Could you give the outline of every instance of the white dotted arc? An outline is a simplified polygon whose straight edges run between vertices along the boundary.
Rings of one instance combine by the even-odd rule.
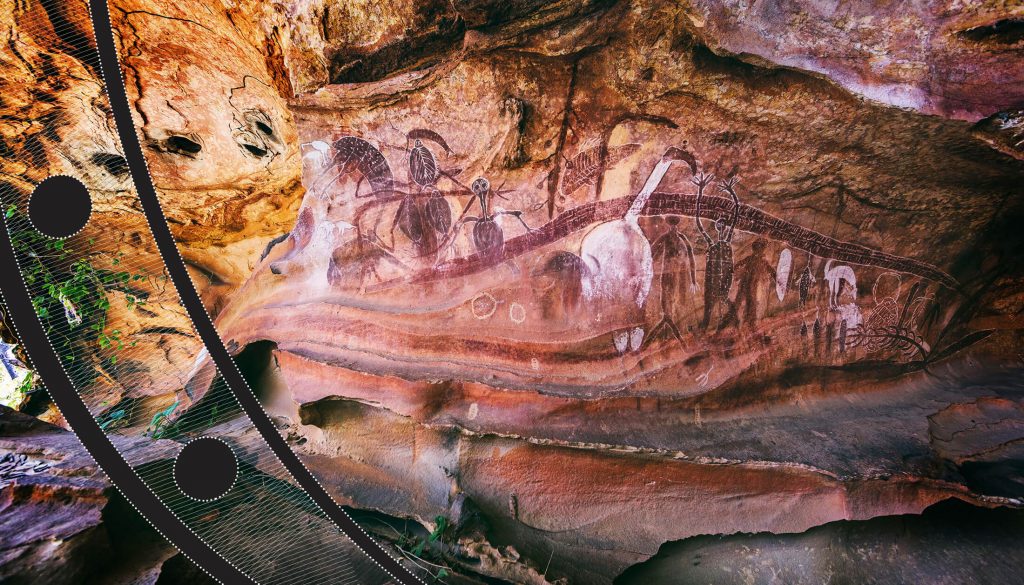
[[[32,221],[30,213],[26,207],[24,215],[28,220],[34,230],[45,237],[54,240],[62,240],[71,238],[77,235],[85,229],[88,225],[93,213],[92,208],[90,204],[89,216],[86,219],[81,228],[66,236],[56,237],[48,235],[38,228]],[[46,180],[57,177],[63,177],[71,179],[80,184],[91,195],[87,185],[79,178],[74,176],[62,173],[58,173],[49,176],[39,183],[37,183],[36,188]],[[29,200],[31,202],[31,194]]]
[[[96,460],[82,440],[72,429],[71,433],[94,462],[100,470],[107,478],[109,484],[114,486],[116,490],[120,493],[122,497],[136,512],[141,517],[166,541],[173,544],[173,541],[161,530],[159,526],[143,513],[115,482],[111,480],[103,465]],[[218,579],[204,567],[189,555],[176,547],[177,551],[181,554],[212,579],[222,584],[222,582]],[[186,523],[169,507],[165,505],[164,507],[176,518],[181,521],[183,526],[198,539],[202,541],[198,534]],[[211,550],[227,563],[241,573],[246,573],[217,551],[210,547]],[[125,464],[139,478],[138,474],[120,451],[115,448],[115,451]],[[21,336],[17,325],[12,318],[13,327],[20,340]],[[71,380],[64,365],[60,362],[60,367],[69,380]],[[61,417],[64,418],[63,412],[55,402],[53,405],[57,410]],[[53,346],[47,336],[47,343],[53,350]],[[24,280],[19,270],[19,275],[24,286]],[[4,299],[2,291],[0,291],[0,300]],[[150,494],[156,495],[150,488]]]
[[[359,524],[354,521],[345,509],[341,507],[330,493],[310,470],[300,458],[296,457],[297,460],[309,474],[314,481],[327,496],[336,504],[343,514],[347,516],[360,531],[363,535],[372,541],[372,537]],[[375,564],[392,579],[399,580],[391,572],[372,557],[366,551],[360,544],[349,538],[350,543],[359,550],[371,561]],[[319,509],[326,519],[330,520],[332,524],[334,524],[336,529],[344,535],[345,533],[315,501],[310,498],[312,504]],[[276,453],[271,449],[269,449],[272,456],[278,461],[285,473],[295,479],[280,460]],[[217,551],[210,547],[214,552],[232,566],[239,570],[240,572],[245,573]],[[118,70],[123,71],[124,69],[121,62],[120,53],[115,50],[115,54],[118,64]],[[145,156],[143,156],[143,162],[146,168],[146,172],[152,183],[152,176]],[[387,554],[397,563],[401,562],[397,558],[392,555],[384,548],[380,546],[380,550]],[[120,147],[122,152],[124,152],[124,145],[121,143],[119,134],[115,133],[115,139]],[[100,73],[104,83],[104,93],[106,93],[106,84],[109,82],[100,68]],[[190,314],[185,310],[185,314],[189,319],[194,331],[197,330]],[[223,340],[220,336],[220,332],[213,326],[214,333],[225,347]],[[424,585],[427,585],[422,579],[410,571],[413,578]],[[118,76],[116,80],[124,88],[124,81],[123,76]],[[253,393],[248,383],[243,380],[243,384],[246,390]],[[180,252],[175,245],[175,254],[183,261],[181,257]],[[189,278],[188,285],[192,287],[194,292],[198,295],[194,288],[194,284]],[[133,129],[138,136],[138,131],[133,124]],[[112,31],[112,23],[107,22],[107,26],[110,26]],[[97,24],[94,20],[93,24],[94,30]],[[104,0],[109,7],[109,0]],[[151,220],[146,215],[147,223]],[[98,30],[94,33],[98,36]],[[152,225],[150,227],[152,236]],[[127,96],[126,88],[125,92]]]
[[[190,439],[183,444],[176,458],[172,473],[172,477],[176,488],[184,495],[193,501],[209,503],[219,500],[229,493],[234,486],[238,478],[240,465],[238,457],[233,447],[223,438],[212,435],[206,435]],[[197,498],[187,493],[180,485],[177,478],[177,463],[182,451],[191,443],[201,440],[207,440],[210,439],[219,441],[228,447],[235,461],[235,473],[229,486],[220,494],[211,498]]]

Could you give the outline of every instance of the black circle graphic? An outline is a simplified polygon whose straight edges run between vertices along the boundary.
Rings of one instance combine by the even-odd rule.
[[[34,227],[42,234],[54,238],[64,238],[72,236],[86,225],[91,214],[91,197],[87,188],[78,180],[68,176],[59,175],[50,177],[39,183],[31,194],[28,205],[29,218]]]
[[[173,469],[175,481],[182,493],[191,498],[204,501],[215,500],[225,495],[233,485],[237,477],[238,467],[236,458],[230,446],[221,440],[211,437],[203,437],[191,441],[184,446],[176,458]]]

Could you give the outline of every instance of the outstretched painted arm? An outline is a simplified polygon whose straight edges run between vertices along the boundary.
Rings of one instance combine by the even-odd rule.
[[[730,181],[725,184],[724,190],[728,192],[732,199],[733,203],[733,213],[729,222],[726,228],[726,232],[723,239],[728,242],[732,242],[733,235],[738,218],[740,209],[740,203],[734,189],[735,181]]]
[[[690,288],[691,292],[696,292],[697,284],[695,270],[695,261],[693,248],[688,238],[684,234],[679,234],[684,244],[686,250],[690,281]]]
[[[708,246],[712,245],[713,241],[703,227],[701,218],[702,206],[704,195],[704,189],[706,184],[702,178],[697,182],[698,190],[696,201],[695,216],[696,225],[698,230],[706,242]]]

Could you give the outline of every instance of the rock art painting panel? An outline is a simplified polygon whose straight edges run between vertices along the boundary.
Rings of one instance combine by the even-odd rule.
[[[746,4],[707,0],[378,0],[255,0],[222,5],[194,0],[111,0],[109,6],[133,121],[168,228],[205,310],[278,436],[336,503],[399,564],[424,583],[553,585],[659,583],[1013,583],[1024,498],[1024,159],[1021,128],[1024,14],[1019,7],[943,2],[892,7],[872,2]],[[40,318],[72,332],[61,339],[92,378],[86,406],[147,473],[168,473],[181,447],[206,436],[222,439],[240,459],[234,484],[276,512],[263,542],[289,543],[288,554],[246,553],[251,562],[306,558],[302,582],[331,582],[323,517],[295,498],[295,483],[264,473],[275,462],[237,406],[225,409],[231,390],[176,299],[139,211],[98,73],[79,59],[93,33],[68,34],[88,13],[45,3],[5,7],[0,181],[15,221],[34,186],[53,175],[74,176],[93,193],[90,221],[66,242],[90,268],[37,271]],[[0,499],[0,550],[0,580],[58,582],[134,571],[156,583],[185,581],[201,572],[156,534],[133,550],[122,532],[137,519],[70,436],[15,329],[4,320],[0,380],[18,379],[0,423]],[[209,528],[242,515],[211,490],[196,521]],[[63,251],[43,238],[22,240],[21,266],[44,265]],[[353,582],[398,582],[352,551]],[[73,544],[61,555],[46,547],[54,538]],[[113,551],[91,564],[84,550]],[[73,497],[55,496],[74,476]],[[72,532],[55,517],[78,517]]]

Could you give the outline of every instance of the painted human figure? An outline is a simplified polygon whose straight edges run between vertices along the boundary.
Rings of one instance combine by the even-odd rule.
[[[857,305],[854,289],[848,284],[841,288],[836,305],[832,310],[835,315],[834,322],[836,333],[835,333],[840,353],[845,353],[850,335],[857,329],[861,327],[863,321],[860,309]]]
[[[804,269],[797,280],[799,299],[799,306],[802,307],[806,306],[808,300],[813,286],[816,280],[811,270],[811,263],[809,257],[808,261]]]
[[[753,325],[763,317],[767,302],[769,285],[776,282],[776,269],[766,260],[767,241],[761,237],[753,242],[751,254],[736,264],[735,270],[738,277],[738,286],[736,298],[733,307],[743,326]]]
[[[733,212],[728,222],[720,218],[715,222],[716,238],[712,239],[703,227],[701,215],[705,187],[713,180],[713,176],[701,174],[693,179],[698,188],[695,218],[698,229],[707,244],[704,293],[704,313],[700,328],[707,330],[713,314],[718,313],[722,318],[721,326],[725,324],[725,318],[732,313],[729,293],[732,285],[734,268],[733,261],[732,239],[735,225],[738,218],[740,204],[734,190],[736,179],[730,178],[722,183],[721,188],[732,196],[733,203]]]
[[[681,306],[685,304],[683,287],[689,282],[689,294],[696,294],[697,288],[693,248],[688,238],[679,229],[680,217],[675,215],[665,217],[669,228],[652,243],[652,252],[656,274],[660,273],[660,289],[662,318],[651,331],[648,339],[652,339],[666,326],[675,338],[682,344],[681,334],[676,322],[676,317],[684,312]]]

